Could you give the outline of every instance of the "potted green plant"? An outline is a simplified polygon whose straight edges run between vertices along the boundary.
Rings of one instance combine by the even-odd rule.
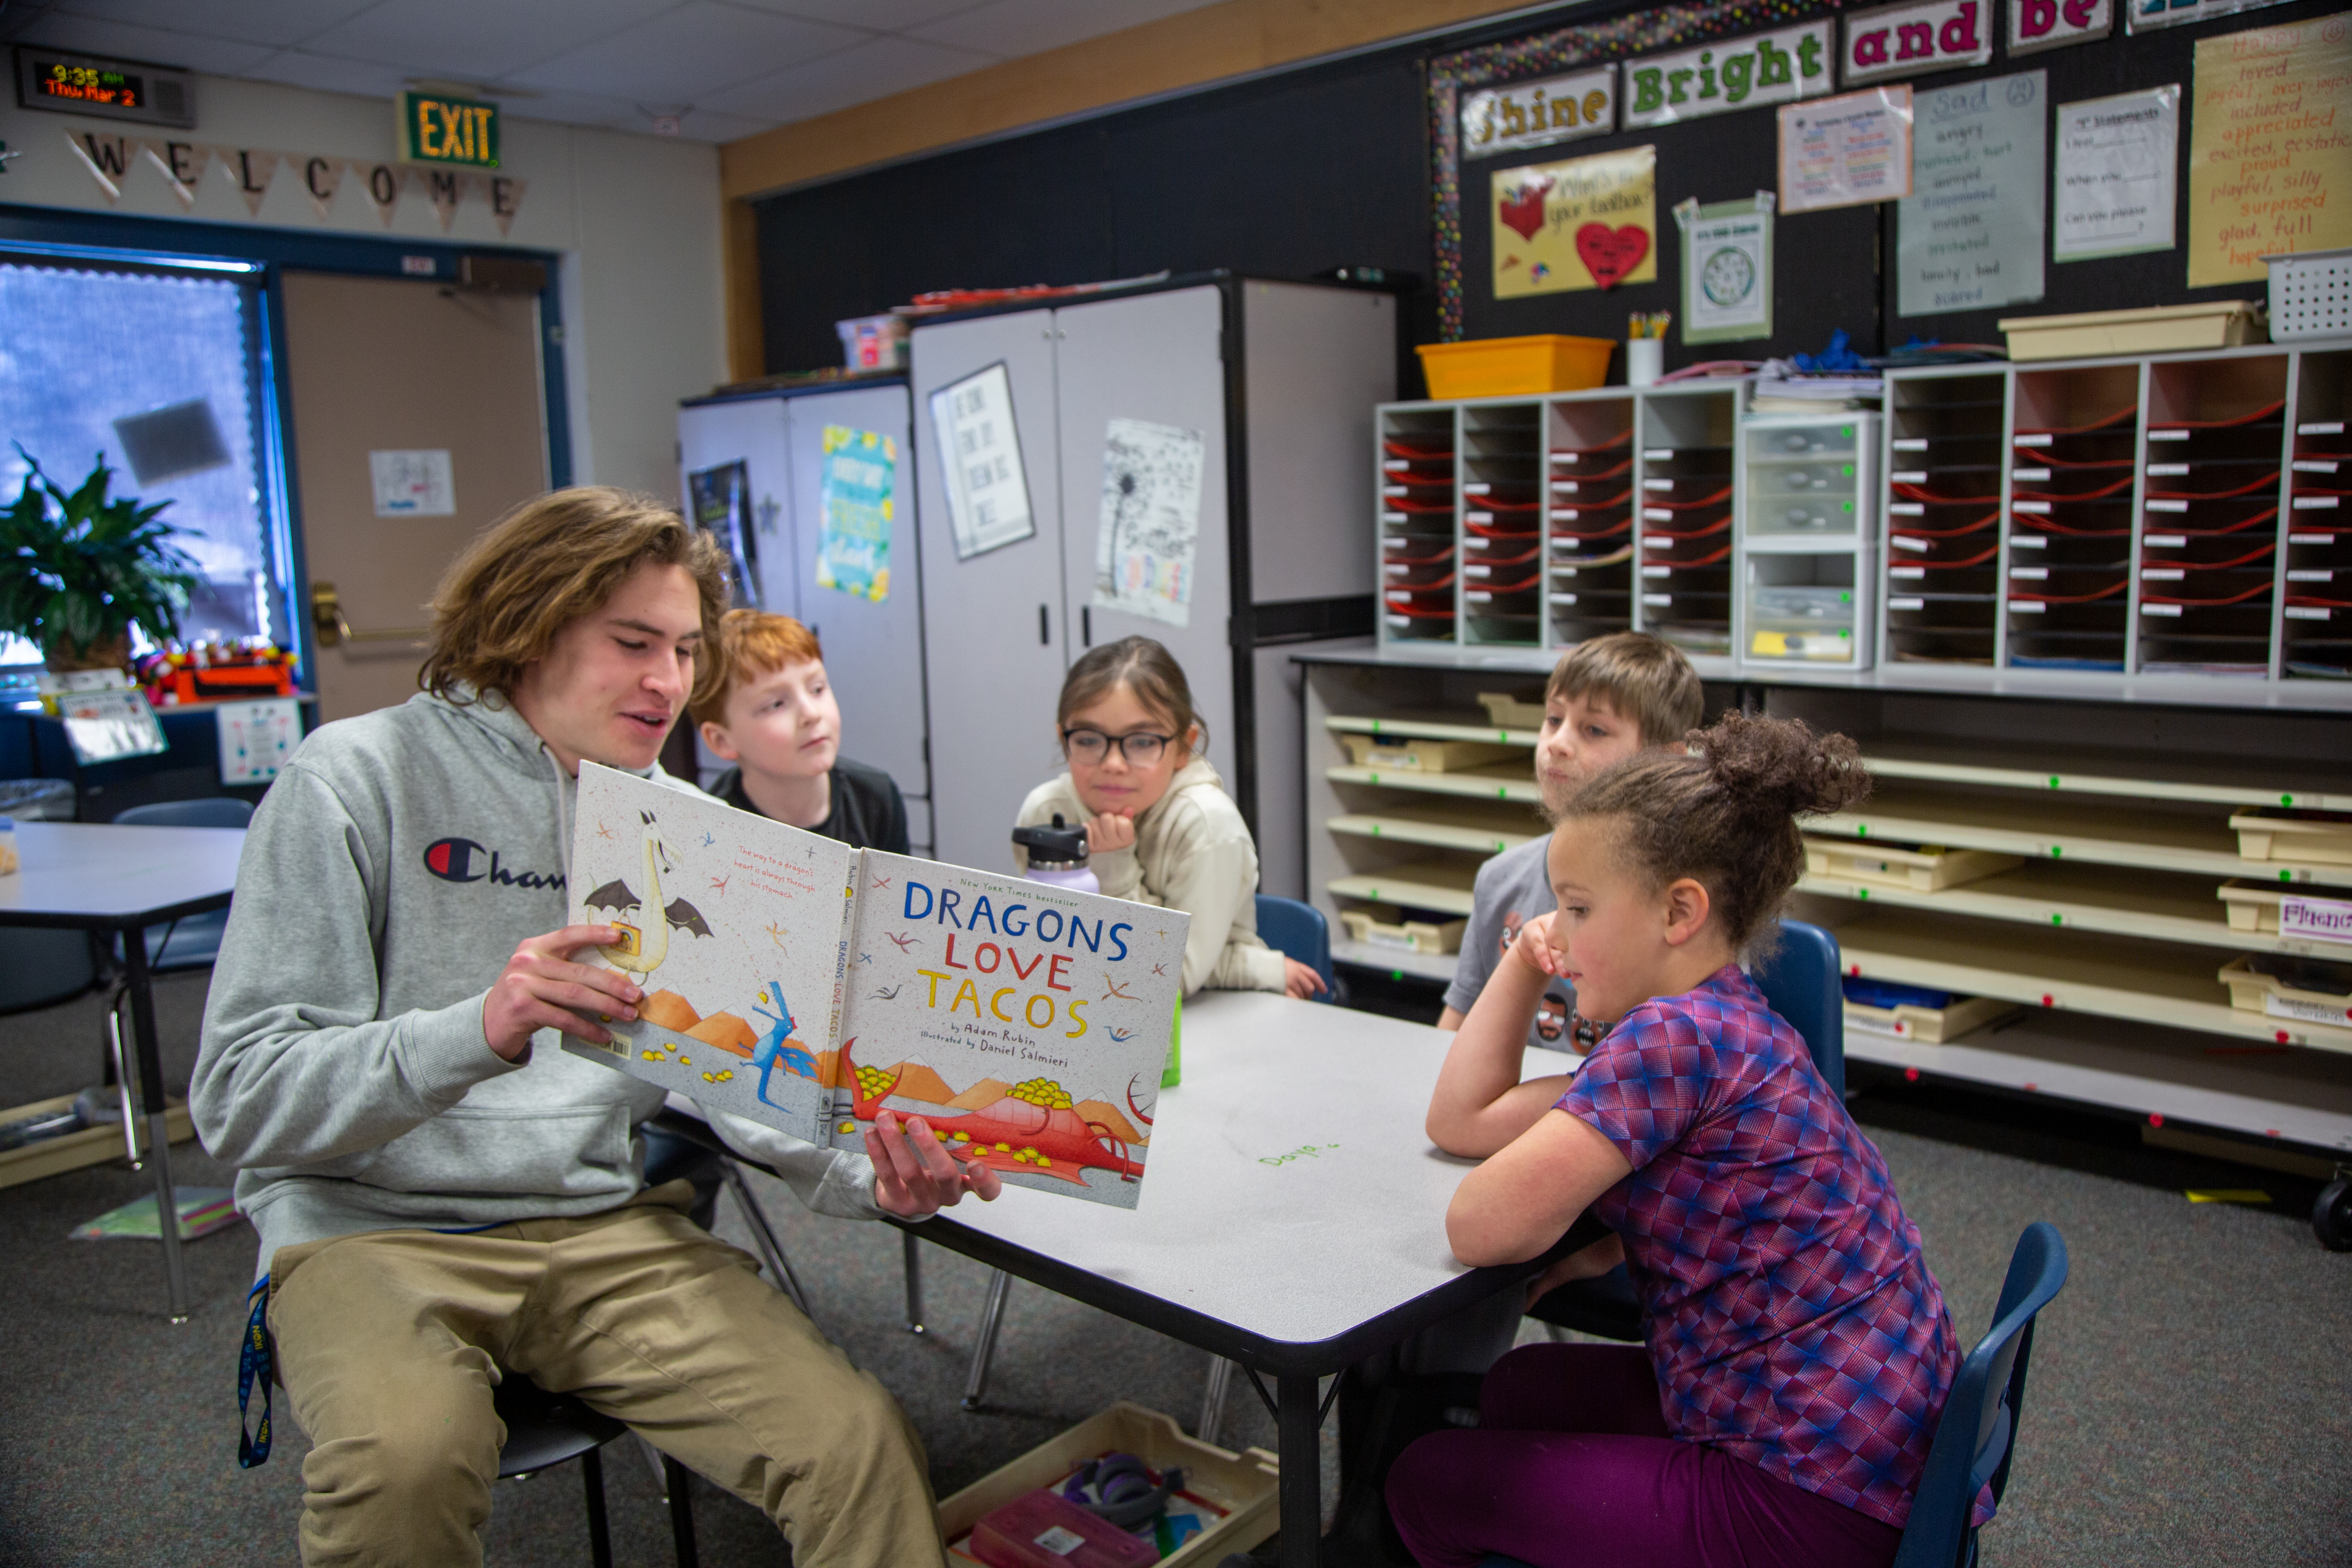
[[[175,529],[155,520],[171,501],[142,506],[136,497],[109,498],[111,471],[101,455],[79,488],[66,491],[20,446],[16,448],[31,468],[19,496],[0,515],[0,629],[37,644],[49,668],[59,671],[127,667],[130,626],[135,621],[156,642],[177,637],[180,615],[196,584],[194,561],[168,542]]]

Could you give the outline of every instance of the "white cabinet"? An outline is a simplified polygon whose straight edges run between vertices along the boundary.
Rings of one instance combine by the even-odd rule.
[[[1359,522],[1373,498],[1362,458],[1374,405],[1392,395],[1397,348],[1394,300],[1381,293],[1215,276],[1039,308],[967,315],[917,325],[911,353],[936,854],[981,868],[1005,864],[1012,822],[1025,794],[1061,768],[1053,714],[1066,667],[1090,647],[1134,634],[1160,639],[1182,662],[1209,736],[1208,753],[1258,835],[1265,891],[1297,895],[1305,826],[1296,775],[1297,689],[1260,650],[1370,632],[1372,554]],[[1173,427],[1198,437],[1202,459],[1198,528],[1180,623],[1094,604],[1108,438],[1114,419]],[[1000,363],[1005,370],[1034,534],[960,560],[955,548],[934,398]]]
[[[682,496],[688,475],[738,460],[745,463],[759,552],[763,608],[803,620],[819,637],[843,715],[843,753],[889,773],[908,800],[911,842],[919,852],[931,842],[922,679],[923,623],[907,385],[893,381],[695,400],[682,406],[678,419]],[[889,588],[880,600],[820,585],[815,565],[824,533],[824,433],[829,426],[878,435],[895,472]]]

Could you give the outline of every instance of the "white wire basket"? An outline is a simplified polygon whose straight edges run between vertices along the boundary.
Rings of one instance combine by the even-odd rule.
[[[2268,268],[2270,334],[2273,342],[2352,334],[2352,247],[2262,257]]]

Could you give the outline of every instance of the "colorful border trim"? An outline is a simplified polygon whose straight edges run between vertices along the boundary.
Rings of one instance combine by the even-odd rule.
[[[1578,65],[1615,60],[1685,46],[1696,41],[1784,25],[1844,8],[1835,0],[1703,0],[1631,12],[1606,21],[1569,26],[1433,58],[1427,66],[1432,163],[1432,198],[1441,342],[1459,341],[1465,329],[1459,100],[1461,89],[1554,72]]]

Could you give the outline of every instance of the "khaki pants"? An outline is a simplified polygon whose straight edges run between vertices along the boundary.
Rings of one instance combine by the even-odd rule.
[[[467,1236],[406,1231],[368,1233],[281,1248],[273,1258],[268,1319],[291,1411],[314,1445],[305,1462],[301,1552],[305,1564],[477,1564],[505,1432],[491,1405],[499,1366],[625,1421],[663,1451],[765,1511],[782,1529],[804,1568],[894,1568],[944,1561],[920,1443],[892,1398],[758,1276],[754,1260],[709,1236],[662,1200],[686,1189],[675,1183],[621,1209],[585,1218],[524,1221]]]

